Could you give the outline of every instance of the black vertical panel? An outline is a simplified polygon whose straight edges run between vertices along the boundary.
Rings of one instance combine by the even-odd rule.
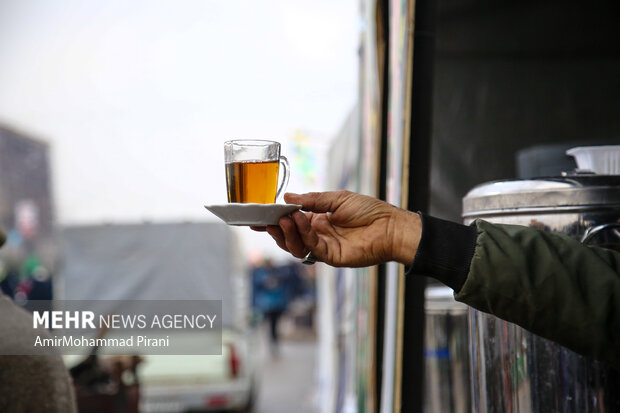
[[[430,0],[415,0],[415,13],[413,70],[411,99],[410,160],[408,200],[408,209],[415,211],[419,210],[427,211],[429,206],[431,125],[432,125],[432,92],[434,45],[434,2]],[[405,289],[402,372],[401,411],[409,413],[421,413],[423,409],[424,365],[423,339],[424,335],[424,292],[426,281],[423,277],[407,277],[405,281]]]
[[[389,0],[381,0],[377,5],[377,11],[378,15],[377,24],[380,20],[383,29],[381,33],[382,38],[377,40],[383,43],[383,49],[385,52],[382,58],[383,62],[383,71],[381,91],[381,126],[380,149],[381,152],[379,170],[379,182],[378,195],[380,199],[385,200],[387,188],[387,150],[388,132],[389,72]],[[384,332],[385,324],[386,266],[383,264],[378,266],[377,279],[377,286],[376,290],[377,298],[376,335],[375,350],[375,380],[376,410],[378,411],[381,404],[381,394],[383,371]]]

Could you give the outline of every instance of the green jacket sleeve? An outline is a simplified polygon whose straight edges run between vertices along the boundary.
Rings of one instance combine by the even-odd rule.
[[[620,368],[620,253],[602,248],[586,246],[567,236],[543,232],[535,229],[520,226],[492,224],[478,219],[474,224],[477,231],[477,235],[468,274],[454,298],[477,309],[515,323],[536,334],[559,343],[579,353],[605,361]]]

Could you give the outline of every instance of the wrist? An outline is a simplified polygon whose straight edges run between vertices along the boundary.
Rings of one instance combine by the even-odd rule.
[[[400,210],[399,218],[395,222],[394,234],[392,242],[393,260],[406,265],[411,265],[415,257],[420,242],[422,230],[422,222],[419,214],[414,212],[404,210]]]

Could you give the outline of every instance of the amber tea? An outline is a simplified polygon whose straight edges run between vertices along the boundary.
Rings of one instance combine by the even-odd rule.
[[[270,204],[275,203],[277,198],[281,195],[287,186],[290,168],[286,157],[280,155],[280,143],[274,141],[258,140],[232,140],[224,143],[228,202],[233,203],[253,203]],[[278,187],[279,172],[283,176]]]
[[[228,201],[238,203],[261,203],[266,204],[275,202],[278,185],[278,181],[279,159],[278,161],[256,162],[249,161],[243,162],[234,162],[226,163],[226,173],[228,196]]]

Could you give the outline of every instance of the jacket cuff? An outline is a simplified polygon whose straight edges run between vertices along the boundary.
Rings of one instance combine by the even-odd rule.
[[[478,233],[476,228],[420,214],[422,225],[422,234],[418,249],[411,266],[406,269],[406,275],[411,274],[429,276],[434,278],[458,292],[467,278],[475,248]]]

